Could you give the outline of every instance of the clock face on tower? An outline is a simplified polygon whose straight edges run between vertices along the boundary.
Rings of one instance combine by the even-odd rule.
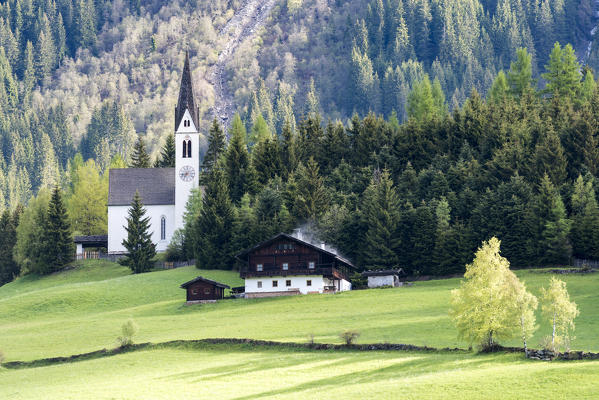
[[[194,168],[190,166],[184,166],[180,169],[179,173],[180,179],[186,182],[189,182],[194,178],[195,174]]]

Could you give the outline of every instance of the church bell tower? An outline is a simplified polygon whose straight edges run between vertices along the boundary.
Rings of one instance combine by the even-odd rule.
[[[195,104],[195,100],[193,90],[193,84],[189,62],[189,54],[186,52],[178,101],[175,111],[175,141],[176,145],[175,180],[175,227],[178,229],[183,227],[183,216],[186,204],[192,189],[198,186],[200,161],[199,153],[200,147],[199,124],[199,109]]]

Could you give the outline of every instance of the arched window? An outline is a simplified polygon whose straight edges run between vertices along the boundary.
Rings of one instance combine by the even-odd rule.
[[[160,236],[160,240],[165,240],[166,238],[166,220],[165,216],[161,216],[161,225]]]
[[[182,155],[183,158],[187,158],[187,146],[186,142],[188,141],[184,140],[182,143],[182,152],[183,150]]]
[[[190,158],[192,157],[192,153],[191,140],[187,140],[187,157]]]

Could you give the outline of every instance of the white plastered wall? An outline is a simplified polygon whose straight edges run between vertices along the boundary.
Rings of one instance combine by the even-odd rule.
[[[146,217],[150,217],[150,232],[152,232],[152,242],[156,244],[156,250],[160,252],[165,251],[172,238],[175,228],[175,205],[149,205],[144,207],[146,210]],[[127,237],[126,228],[129,206],[108,206],[108,253],[115,253],[124,252],[126,251],[121,242]],[[160,239],[161,219],[162,215],[165,217],[165,240]]]
[[[175,136],[176,151],[175,172],[175,228],[183,228],[183,216],[185,211],[185,207],[192,189],[197,187],[199,179],[200,155],[200,137],[188,110],[186,110],[180,124],[177,128]],[[180,170],[185,166],[191,166],[194,171],[194,177],[188,182],[183,181],[180,176]],[[192,148],[192,157],[183,158],[183,154],[182,147],[185,139],[191,140]],[[190,126],[184,126],[187,120]]]
[[[339,291],[351,290],[351,283],[345,280],[341,280],[337,285],[332,279],[325,278],[321,275],[307,275],[305,276],[299,276],[247,278],[245,280],[245,293],[252,293],[284,292],[292,290],[299,290],[301,294],[306,294],[315,292],[322,293],[325,286],[332,286],[339,287]],[[286,280],[291,280],[291,286],[286,286]],[[273,287],[273,281],[278,281],[277,287]],[[307,280],[311,280],[311,286],[307,285]],[[262,287],[258,288],[258,282],[262,282]]]

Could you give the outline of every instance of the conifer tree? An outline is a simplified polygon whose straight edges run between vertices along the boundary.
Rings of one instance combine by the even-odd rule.
[[[519,48],[517,51],[517,60],[511,63],[510,69],[507,76],[508,83],[512,94],[519,99],[522,95],[530,90],[532,81],[532,56],[527,52],[526,48]]]
[[[324,184],[323,178],[319,175],[319,167],[313,157],[310,157],[305,167],[301,162],[295,172],[295,180],[297,183],[297,196],[295,199],[293,209],[295,213],[295,217],[301,220],[308,221],[316,221],[327,209],[329,202],[327,190]]]
[[[571,237],[574,256],[586,259],[596,259],[599,255],[599,208],[596,199],[592,179],[585,180],[580,175],[575,182],[571,200],[572,218]]]
[[[138,191],[136,191],[130,207],[128,211],[127,224],[125,228],[127,232],[127,238],[122,240],[122,244],[128,252],[127,256],[120,261],[121,264],[129,267],[133,273],[139,273],[146,272],[152,269],[152,258],[156,255],[155,246],[151,239],[152,234],[150,231],[150,217],[145,217],[146,213],[143,203]]]
[[[176,150],[175,146],[175,139],[174,134],[169,134],[166,139],[165,143],[161,150],[161,152],[154,164],[154,168],[171,168],[175,167]]]
[[[13,250],[17,240],[17,232],[16,230],[19,222],[19,218],[23,208],[18,206],[12,214],[9,210],[5,210],[0,218],[0,286],[11,281],[19,275],[20,269],[19,265],[13,258]]]
[[[217,165],[219,159],[226,149],[226,140],[225,135],[216,118],[214,118],[212,125],[209,131],[208,142],[208,148],[204,157],[201,169],[202,173],[200,181],[205,184],[207,177]]]
[[[142,137],[138,135],[138,139],[135,144],[133,152],[131,156],[131,160],[130,167],[133,168],[150,168],[150,158],[146,150],[145,143]]]
[[[44,227],[43,250],[41,254],[41,260],[45,266],[44,271],[48,273],[56,271],[74,259],[75,248],[72,236],[72,231],[66,209],[63,203],[60,187],[56,186],[52,193],[44,222]]]
[[[234,209],[230,199],[224,173],[221,169],[213,169],[207,180],[200,213],[196,220],[194,232],[194,246],[196,258],[196,267],[203,269],[231,269],[234,263],[231,252],[234,215]]]
[[[572,249],[569,240],[569,236],[571,225],[571,221],[567,218],[564,204],[558,191],[552,183],[549,177],[545,175],[541,182],[539,198],[538,215],[540,219],[542,236],[542,246],[541,261],[549,265],[563,264],[567,264],[570,260]]]
[[[230,141],[225,154],[224,165],[228,189],[231,199],[234,203],[238,203],[245,193],[255,194],[256,188],[256,179],[255,172],[251,164],[249,155],[246,144],[246,132],[242,122],[238,114],[234,115],[230,131]]]
[[[276,176],[281,176],[283,170],[280,150],[278,140],[274,138],[268,137],[261,140],[254,146],[251,157],[252,161],[252,165],[256,173],[258,183],[263,186]]]
[[[567,45],[562,49],[559,43],[556,42],[551,53],[549,63],[545,67],[547,72],[541,75],[547,82],[545,92],[550,94],[573,99],[575,95],[579,92],[581,84],[580,65],[577,61],[574,50],[570,44]]]
[[[364,241],[364,262],[368,262],[367,269],[388,269],[397,267],[399,262],[398,254],[400,238],[398,232],[400,217],[399,197],[394,187],[388,170],[376,171],[365,193],[361,211],[366,229]]]

